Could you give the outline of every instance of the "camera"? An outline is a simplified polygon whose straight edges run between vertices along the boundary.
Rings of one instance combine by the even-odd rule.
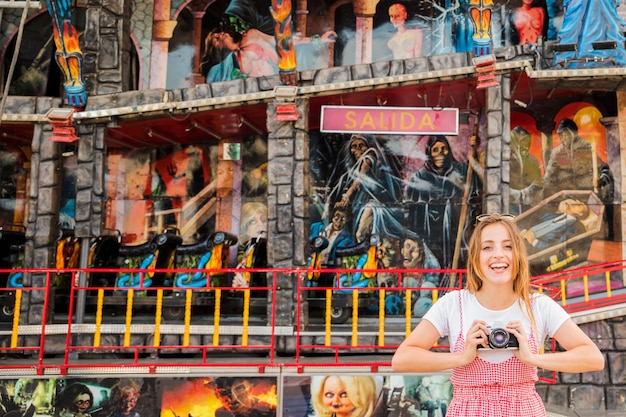
[[[519,348],[519,343],[517,339],[514,335],[507,331],[505,325],[499,322],[494,322],[491,326],[487,326],[489,331],[488,336],[488,342],[489,348],[494,349],[514,349]]]

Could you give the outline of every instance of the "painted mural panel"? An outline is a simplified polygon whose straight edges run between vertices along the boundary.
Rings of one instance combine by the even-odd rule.
[[[416,136],[319,133],[311,136],[311,261],[317,267],[365,268],[366,263],[344,248],[363,246],[372,234],[379,237],[374,265],[380,268],[465,268],[467,241],[476,217],[483,210],[482,202],[485,147],[480,142],[484,121],[474,112],[461,112],[459,136]],[[533,274],[537,275],[621,259],[621,244],[615,234],[615,193],[619,186],[619,138],[614,132],[615,124],[590,102],[570,102],[550,111],[553,122],[548,124],[539,109],[548,104],[540,103],[524,112],[516,111],[511,114],[510,148],[503,142],[494,148],[508,159],[510,176],[509,211],[513,214],[525,240]],[[396,285],[387,281],[384,272],[363,282],[355,282],[343,277],[310,276],[308,286],[358,287]],[[404,274],[401,285],[426,287],[449,286],[452,274]],[[431,304],[430,291],[422,290],[414,301],[413,313],[421,317]],[[390,303],[385,306],[390,315],[404,310]],[[601,287],[604,277],[592,277]],[[320,245],[319,236],[328,242]],[[617,273],[613,278],[621,286]]]
[[[163,417],[271,417],[277,416],[278,397],[276,377],[233,376],[228,376],[166,379],[160,380],[162,391],[161,407],[160,414],[154,414]]]
[[[577,45],[575,49],[555,52],[551,66],[574,67],[624,65],[626,59],[625,38],[621,30],[625,6],[613,0],[601,0],[596,8],[588,1],[534,0],[499,1],[475,0],[435,0],[416,2],[390,0],[349,3],[330,8],[323,3],[292,4],[291,20],[274,25],[271,1],[223,0],[212,3],[207,10],[212,18],[203,18],[201,34],[194,30],[189,16],[182,12],[179,18],[180,25],[171,42],[168,74],[197,74],[196,77],[168,77],[168,88],[179,88],[197,82],[213,82],[249,77],[264,77],[279,74],[280,46],[289,40],[294,44],[297,71],[461,52],[471,52],[477,55],[489,54],[493,48],[525,44],[537,46],[546,41]],[[291,26],[292,37],[282,39],[275,34],[275,27]],[[189,11],[193,12],[194,5],[189,5]],[[281,2],[281,8],[289,7]]]
[[[5,416],[14,416],[19,417],[27,415],[34,416],[53,416],[56,396],[56,379],[50,379],[22,378],[20,379],[6,379],[0,381],[0,408]]]
[[[42,379],[28,378],[5,380],[0,381],[1,399],[0,406],[4,416],[89,417],[116,417],[163,416],[172,417],[205,416],[228,417],[236,416],[245,417],[275,417],[278,399],[276,377],[207,376],[195,378],[127,378],[112,377],[100,378],[64,378]]]
[[[169,12],[177,24],[169,44],[169,51],[154,50],[155,54],[168,55],[154,58],[153,62],[167,62],[166,88],[180,88],[200,83],[251,77],[264,77],[280,74],[281,45],[293,43],[297,70],[304,70],[459,52],[476,52],[481,40],[485,40],[487,49],[523,44],[537,45],[543,40],[577,47],[555,53],[550,66],[577,67],[625,65],[626,61],[623,30],[626,5],[615,0],[583,1],[557,0],[517,0],[513,1],[471,0],[432,0],[421,2],[386,0],[375,2],[357,2],[331,7],[324,2],[309,2],[303,11],[301,3],[293,4],[289,19],[278,25],[274,24],[270,0],[220,0],[212,2],[192,2]],[[84,14],[80,9],[66,8],[62,1],[51,1],[47,22],[55,21],[55,27],[66,39],[58,53],[58,65],[51,65],[54,52],[52,25],[42,24],[43,17],[34,19],[26,25],[25,41],[21,47],[15,76],[10,84],[11,95],[58,95],[62,73],[66,78],[69,103],[82,106],[85,95],[72,89],[82,89],[82,57],[77,43],[84,24]],[[291,35],[277,41],[275,27],[291,27]],[[16,33],[8,26],[4,31],[8,39],[0,40],[14,43]],[[9,46],[3,60],[7,75],[13,46]],[[140,39],[143,33],[134,33]]]
[[[452,393],[452,387],[448,375],[440,374],[416,376],[348,375],[285,376],[283,382],[282,415],[286,417],[348,417],[352,416],[371,417],[415,417],[424,415],[433,416],[445,416]]]
[[[620,166],[608,158],[610,154],[618,152],[619,144],[601,121],[603,116],[598,108],[587,102],[572,102],[555,111],[553,132],[540,132],[537,128],[539,123],[529,113],[513,112],[511,119],[511,174],[510,211],[518,216],[517,221],[526,243],[534,273],[539,274],[620,259],[621,245],[614,241],[614,208],[617,177],[613,172]]]
[[[443,373],[418,375],[348,374],[317,374],[311,375],[247,376],[234,373],[228,374],[182,377],[96,377],[20,378],[0,380],[0,413],[7,417],[123,417],[157,416],[166,417],[275,417],[279,415],[286,417],[392,417],[445,416],[453,392],[449,374]]]
[[[157,391],[156,379],[108,377],[104,378],[30,378],[8,379],[0,381],[0,408],[3,416],[24,417],[44,416],[49,417],[119,417],[124,416],[133,417],[157,415],[160,395]]]
[[[480,161],[483,148],[474,132],[478,117],[464,112],[458,135],[413,136],[409,135],[317,134],[311,137],[311,165],[312,181],[310,213],[311,218],[310,239],[314,243],[319,236],[329,241],[321,250],[320,266],[354,268],[363,268],[367,262],[367,253],[373,244],[376,248],[376,255],[370,268],[445,269],[463,268],[465,264],[465,242],[471,232],[476,214],[481,214],[482,182],[483,170]],[[431,272],[423,274],[406,274],[401,285],[429,288],[450,286],[451,274]],[[347,278],[338,283],[339,287],[397,286],[397,274],[378,274],[358,282]],[[432,304],[431,291],[423,290],[414,304],[414,313],[421,316]],[[331,286],[337,283],[310,279],[309,286]],[[377,236],[379,240],[371,244],[371,236]],[[361,249],[361,253],[355,253],[350,248]]]

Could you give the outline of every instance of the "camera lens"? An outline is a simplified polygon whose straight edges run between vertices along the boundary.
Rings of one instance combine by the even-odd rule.
[[[493,329],[489,335],[489,344],[494,348],[503,348],[507,346],[509,342],[509,333],[504,329]]]

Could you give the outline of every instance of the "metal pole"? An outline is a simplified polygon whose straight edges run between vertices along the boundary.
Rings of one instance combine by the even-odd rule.
[[[80,251],[79,266],[81,270],[78,273],[78,287],[82,288],[87,286],[87,274],[86,269],[88,265],[90,238],[82,238],[80,246]],[[77,292],[76,301],[76,312],[75,323],[83,323],[85,314],[86,300],[86,290],[81,290]]]

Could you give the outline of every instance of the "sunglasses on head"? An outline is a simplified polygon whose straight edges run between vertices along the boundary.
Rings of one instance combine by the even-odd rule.
[[[515,216],[511,214],[491,213],[487,213],[479,215],[476,218],[476,222],[482,222],[488,219],[494,218],[497,220],[502,220],[514,221],[515,217]]]

